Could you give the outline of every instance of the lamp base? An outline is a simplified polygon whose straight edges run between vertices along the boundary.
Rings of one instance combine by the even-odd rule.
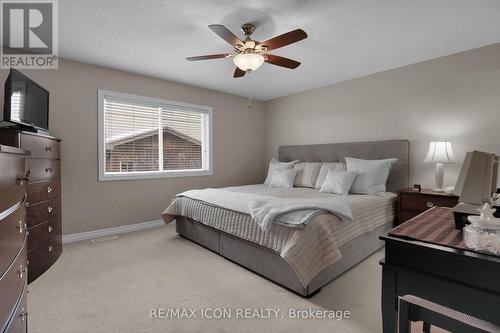
[[[436,163],[435,168],[435,180],[436,186],[434,190],[434,191],[439,192],[444,192],[443,184],[444,176],[444,172],[443,167],[444,169],[443,163]]]

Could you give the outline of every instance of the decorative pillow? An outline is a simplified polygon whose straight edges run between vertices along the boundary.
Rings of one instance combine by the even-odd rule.
[[[272,179],[270,185],[271,187],[280,188],[286,188],[288,189],[293,188],[295,179],[297,174],[297,170],[293,169],[275,169],[273,173]]]
[[[294,186],[299,187],[305,187],[314,188],[321,166],[322,162],[300,162],[294,165],[294,169],[297,170],[297,177],[296,175]]]
[[[381,160],[365,160],[347,157],[345,158],[348,171],[357,171],[358,175],[351,187],[351,193],[364,194],[371,194],[371,195],[386,191],[386,184],[388,176],[393,164],[397,162],[396,158],[385,159]]]
[[[347,169],[346,164],[341,162],[323,162],[321,166],[314,188],[319,190],[321,187],[326,177],[329,170],[338,171],[346,171]]]
[[[268,172],[267,177],[264,183],[264,184],[269,185],[271,182],[273,175],[274,170],[279,169],[292,169],[296,163],[300,162],[297,160],[290,162],[281,162],[275,159],[272,159],[269,164]]]
[[[354,171],[353,172],[349,171],[336,171],[330,170],[327,175],[320,189],[320,192],[331,193],[343,195],[348,195],[352,185],[358,174],[358,172]]]

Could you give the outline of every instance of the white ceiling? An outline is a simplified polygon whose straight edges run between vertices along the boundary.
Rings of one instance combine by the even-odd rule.
[[[175,81],[261,100],[266,100],[462,51],[500,42],[500,0],[251,0],[59,0],[60,57]],[[223,24],[240,37],[239,26],[250,21],[258,26],[252,38],[262,41],[279,34],[298,28],[304,29],[310,38],[277,50],[272,53],[301,61],[302,65],[295,71],[267,64],[252,74],[238,79],[233,79],[234,65],[228,58],[187,63],[185,56],[230,52],[232,47],[207,28],[208,24]]]

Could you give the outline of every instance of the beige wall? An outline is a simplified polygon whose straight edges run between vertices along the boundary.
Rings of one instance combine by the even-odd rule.
[[[176,83],[69,61],[61,61],[59,70],[35,70],[23,72],[50,91],[50,132],[62,139],[62,184],[63,234],[69,234],[161,219],[162,212],[175,194],[187,189],[255,183],[263,178],[265,117],[263,103],[255,102],[252,108],[247,108],[247,99]],[[97,182],[97,88],[210,106],[213,107],[214,176],[142,180]],[[4,82],[8,72],[3,69],[0,73],[0,82]]]
[[[500,44],[491,46],[400,68],[273,100],[267,103],[267,122],[266,159],[276,156],[278,146],[286,144],[304,144],[399,139],[409,139],[411,143],[411,170],[410,181],[430,187],[434,184],[434,166],[422,163],[431,140],[452,140],[458,162],[462,161],[467,150],[477,149],[500,154]],[[445,166],[445,187],[454,185],[459,171],[460,163]]]
[[[500,154],[500,44],[429,61],[261,103],[257,102],[249,109],[245,98],[176,83],[69,61],[60,61],[60,70],[43,70],[23,71],[50,91],[50,131],[62,139],[63,234],[69,234],[156,220],[174,195],[186,189],[224,186],[262,182],[266,161],[277,154],[277,147],[284,144],[303,144],[398,139],[409,139],[411,143],[411,182],[423,183],[427,188],[433,186],[433,166],[422,163],[430,140],[449,140],[453,142],[458,161],[462,160],[467,150],[480,149]],[[144,180],[97,182],[97,88],[210,106],[214,107],[214,176]],[[460,167],[459,163],[446,167],[445,185],[453,185]],[[5,80],[8,71],[0,70],[0,83]]]

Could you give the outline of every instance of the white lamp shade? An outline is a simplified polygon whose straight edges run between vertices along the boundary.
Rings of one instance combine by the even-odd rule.
[[[451,142],[438,141],[440,142],[431,142],[429,146],[429,150],[427,155],[424,161],[426,163],[455,163],[455,156],[452,149]]]
[[[239,68],[242,70],[247,71],[253,71],[257,69],[262,65],[264,61],[264,57],[262,55],[253,53],[243,53],[236,55],[233,59],[234,64]]]

